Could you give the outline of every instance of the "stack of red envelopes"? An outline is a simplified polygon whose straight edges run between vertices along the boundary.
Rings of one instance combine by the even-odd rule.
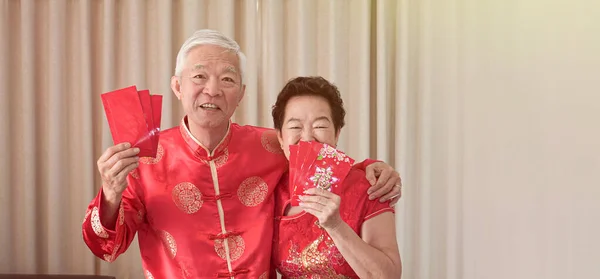
[[[136,86],[128,87],[101,94],[104,109],[115,145],[124,142],[129,142],[132,147],[138,147],[140,150],[138,156],[143,157],[156,157],[160,131],[162,104],[162,95],[150,95],[149,90],[137,90]]]
[[[299,201],[298,196],[303,194],[306,189],[317,187],[326,190],[339,193],[336,189],[343,181],[349,172],[355,160],[349,157],[344,153],[327,144],[312,141],[310,142],[300,141],[298,144],[289,146],[290,153],[289,160],[289,173],[291,200],[291,206],[299,206]]]

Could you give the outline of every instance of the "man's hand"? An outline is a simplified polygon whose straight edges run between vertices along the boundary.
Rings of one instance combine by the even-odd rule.
[[[139,166],[139,158],[137,155],[139,152],[139,148],[130,148],[130,143],[123,143],[108,148],[102,155],[97,162],[98,169],[102,178],[103,186],[103,192],[105,201],[111,204],[119,203],[123,192],[127,186],[127,182],[126,178],[129,173]]]
[[[401,197],[401,179],[399,173],[390,166],[382,162],[377,162],[371,164],[366,167],[366,176],[372,187],[368,188],[369,199],[372,200],[379,198],[380,202],[391,200],[391,205],[394,206]]]

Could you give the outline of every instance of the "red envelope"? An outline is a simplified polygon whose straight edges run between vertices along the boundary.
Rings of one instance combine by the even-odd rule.
[[[157,128],[160,124],[162,100],[162,96],[150,96],[150,92],[146,90],[137,91],[136,86],[131,86],[102,94],[101,97],[106,115],[113,139],[114,145],[125,142],[129,142],[134,147],[140,148],[139,157],[155,157],[157,152],[158,138]]]
[[[154,128],[152,129],[151,134],[152,135],[154,140],[153,144],[157,147],[159,138],[161,121],[162,109],[162,95],[152,95],[151,98],[153,117]]]
[[[144,118],[146,125],[146,130],[145,134],[141,137],[132,145],[140,148],[140,157],[154,157],[156,153],[156,148],[155,150],[154,143],[155,139],[153,135],[154,125],[154,115],[153,117],[151,98],[149,90],[139,90],[138,93],[139,100],[141,104]]]
[[[298,171],[297,158],[298,160],[298,145],[289,145],[289,163],[290,161],[289,168],[289,185],[294,185],[295,183],[296,175]]]
[[[298,159],[302,161],[302,165],[297,171],[295,184],[290,186],[290,190],[292,195],[291,202],[291,206],[299,206],[299,201],[298,196],[303,194],[306,189],[317,187],[323,189],[339,193],[337,189],[342,183],[352,167],[354,160],[342,152],[329,145],[316,142],[304,143],[300,142],[298,150],[298,154],[305,157]]]

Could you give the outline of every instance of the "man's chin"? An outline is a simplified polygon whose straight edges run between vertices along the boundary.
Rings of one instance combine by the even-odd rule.
[[[216,129],[228,125],[228,119],[222,116],[216,117],[207,117],[200,115],[195,117],[193,117],[193,124],[199,128],[206,129]]]

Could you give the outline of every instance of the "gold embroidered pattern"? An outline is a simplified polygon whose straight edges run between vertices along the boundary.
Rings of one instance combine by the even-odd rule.
[[[238,189],[237,194],[239,199],[241,203],[249,207],[255,206],[263,202],[267,195],[268,191],[268,187],[266,183],[260,177],[251,177],[244,180]]]
[[[309,244],[300,252],[298,252],[298,246],[291,242],[288,258],[281,263],[281,270],[286,276],[296,278],[309,278],[306,274],[311,274],[313,278],[342,279],[349,278],[345,276],[337,274],[334,266],[342,266],[345,262],[343,257],[331,239],[321,234],[316,240]]]
[[[229,153],[227,148],[225,148],[222,155],[214,159],[215,165],[218,168],[222,167],[227,162]],[[202,162],[208,165],[209,165],[209,161],[202,159],[201,160]]]
[[[227,147],[224,151],[224,153],[222,155],[215,159],[215,164],[217,168],[219,168],[223,166],[227,162],[228,158],[228,151]]]
[[[228,241],[229,253],[232,261],[239,259],[242,255],[245,249],[245,243],[242,237],[238,235],[230,236],[226,239]],[[224,243],[224,239],[215,239],[215,250],[219,257],[226,261],[226,253]]]
[[[192,278],[191,274],[188,270],[188,265],[182,261],[177,261],[177,264],[180,269],[181,273],[181,275],[183,279]]]
[[[121,206],[119,208],[118,223],[119,225],[123,225],[124,223],[124,209],[122,203]]]
[[[103,257],[105,261],[109,262],[109,263],[113,261],[113,259],[112,255],[108,254],[104,254]]]
[[[162,240],[163,244],[164,247],[166,251],[172,257],[170,258],[175,258],[175,257],[177,253],[177,245],[172,235],[166,231],[160,231],[159,234]]]
[[[266,150],[272,153],[279,154],[283,154],[283,152],[279,143],[276,132],[273,130],[267,130],[262,133],[261,138],[261,143]]]
[[[116,244],[113,249],[112,254],[104,254],[103,256],[104,260],[108,262],[112,262],[116,259],[116,255],[119,248],[120,248],[120,244]]]
[[[155,158],[151,157],[140,157],[139,162],[145,164],[155,164],[159,162],[162,158],[164,154],[164,150],[161,144],[158,144],[156,157]]]
[[[99,212],[98,207],[94,207],[92,210],[91,217],[91,223],[93,230],[98,237],[104,238],[108,238],[108,234],[102,225],[99,216]]]
[[[197,212],[201,207],[203,203],[202,196],[201,192],[196,186],[191,183],[187,182],[183,182],[175,186],[172,191],[172,199],[179,209],[188,214],[192,214]]]
[[[150,271],[146,270],[145,273],[146,278],[149,279],[154,279],[154,278]]]

